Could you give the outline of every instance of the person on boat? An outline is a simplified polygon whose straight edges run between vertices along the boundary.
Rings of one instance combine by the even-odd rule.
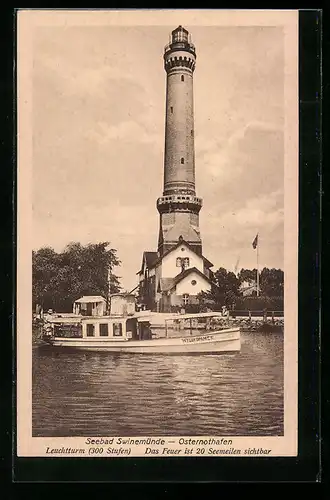
[[[225,305],[221,307],[223,308],[222,309],[221,314],[224,319],[227,326],[229,325],[229,311]]]
[[[225,305],[223,306],[222,307],[222,315],[223,317],[228,318],[229,316],[229,311]]]

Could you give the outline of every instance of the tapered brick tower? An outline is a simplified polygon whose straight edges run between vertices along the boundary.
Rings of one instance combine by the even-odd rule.
[[[195,186],[194,114],[193,105],[193,77],[196,61],[196,53],[189,34],[187,30],[180,26],[171,33],[170,43],[165,47],[164,58],[164,67],[167,74],[166,99],[165,146],[164,163],[164,184],[163,195],[157,201],[157,206],[160,216],[160,225],[158,245],[158,251],[161,256],[176,244],[181,236],[198,255],[202,255],[202,243],[199,228],[199,213],[202,206],[201,198],[196,197]]]

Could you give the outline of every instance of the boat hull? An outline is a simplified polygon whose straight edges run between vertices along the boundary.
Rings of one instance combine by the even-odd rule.
[[[174,338],[167,338],[148,340],[130,341],[120,340],[107,340],[95,338],[72,339],[66,338],[53,338],[48,341],[49,344],[57,348],[103,352],[127,353],[142,354],[199,354],[240,351],[241,344],[240,339],[240,328],[217,332],[212,332],[194,336]]]

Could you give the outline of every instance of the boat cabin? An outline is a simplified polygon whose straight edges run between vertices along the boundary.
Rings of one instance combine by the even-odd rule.
[[[115,318],[106,317],[97,319],[90,318],[82,320],[82,338],[91,338],[91,337],[115,340],[142,340],[151,339],[152,335],[150,326],[150,322],[143,318]]]
[[[116,340],[146,340],[152,338],[150,323],[146,318],[128,318],[103,316],[105,317],[95,317],[81,318],[80,322],[72,318],[68,319],[58,318],[51,321],[52,327],[52,334],[54,337],[69,338],[91,338],[115,341]]]
[[[106,314],[106,300],[101,296],[83,296],[74,302],[73,307],[73,313],[77,315],[88,316],[102,316]]]

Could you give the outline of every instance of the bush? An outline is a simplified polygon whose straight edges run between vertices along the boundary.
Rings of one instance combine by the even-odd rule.
[[[261,297],[251,296],[249,297],[242,297],[237,299],[235,303],[235,310],[240,310],[261,311],[265,309],[277,311],[284,311],[284,298],[280,296],[278,297]]]

